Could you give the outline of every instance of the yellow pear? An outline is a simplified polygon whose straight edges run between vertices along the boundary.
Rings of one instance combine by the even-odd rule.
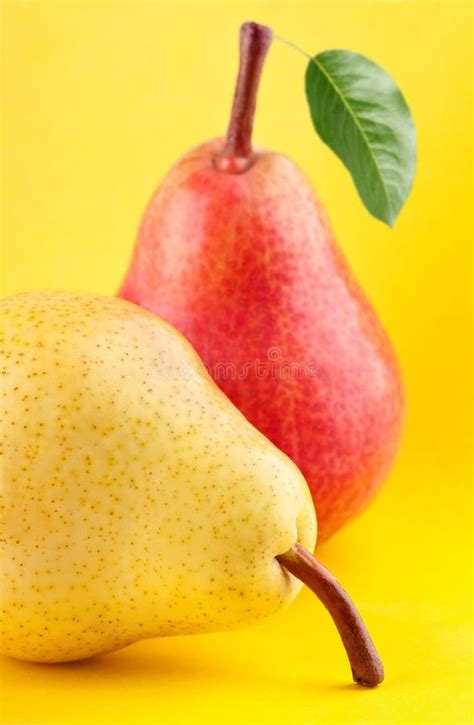
[[[308,582],[332,612],[351,658],[377,656],[359,618],[346,637],[337,616],[353,605],[336,587],[327,601],[331,578],[306,550],[315,548],[316,519],[307,484],[296,466],[251,425],[214,384],[190,344],[168,324],[132,304],[115,298],[71,293],[43,292],[17,295],[2,301],[3,437],[1,540],[1,653],[42,663],[75,660],[115,650],[145,637],[204,632],[242,626],[272,614],[296,595],[302,584],[288,570]],[[354,675],[363,684],[375,684],[365,670]]]

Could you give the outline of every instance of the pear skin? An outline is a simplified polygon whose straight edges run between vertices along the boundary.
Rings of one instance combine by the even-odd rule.
[[[165,322],[126,301],[93,295],[43,292],[16,295],[1,302],[4,442],[1,476],[2,516],[1,652],[17,658],[45,662],[75,660],[110,651],[147,637],[213,631],[245,625],[266,617],[294,598],[302,583],[285,571],[275,557],[299,543],[313,551],[316,537],[316,517],[306,482],[296,466],[251,425],[215,385],[189,343]]]
[[[287,157],[250,145],[259,76],[271,38],[270,29],[248,22],[241,29],[241,63],[227,139],[210,140],[189,152],[172,168],[154,194],[143,216],[130,266],[118,295],[143,306],[173,324],[190,340],[217,383],[246,417],[296,463],[310,486],[318,513],[319,539],[325,539],[362,511],[383,483],[392,464],[400,440],[404,406],[401,375],[392,345],[366,296],[352,274],[333,235],[324,208],[303,173]]]

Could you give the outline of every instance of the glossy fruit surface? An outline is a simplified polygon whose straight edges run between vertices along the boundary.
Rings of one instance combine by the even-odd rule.
[[[194,148],[173,167],[151,200],[142,222],[131,264],[119,295],[153,311],[177,327],[191,341],[220,387],[252,423],[295,461],[308,482],[317,506],[320,539],[330,535],[363,508],[378,490],[390,467],[399,441],[403,408],[402,383],[392,347],[373,310],[353,276],[333,238],[324,210],[304,176],[287,157],[257,149],[249,168],[242,173],[227,173],[215,167],[225,141],[218,139]]]
[[[284,570],[275,558],[299,542],[312,550],[316,535],[315,512],[306,483],[295,465],[247,422],[209,377],[191,346],[170,326],[141,309],[120,299],[88,295],[47,292],[17,295],[2,301],[2,366],[4,373],[2,419],[4,426],[0,536],[2,544],[1,573],[0,652],[17,658],[45,662],[73,660],[111,651],[146,637],[203,632],[242,626],[273,613],[296,595],[302,584]]]

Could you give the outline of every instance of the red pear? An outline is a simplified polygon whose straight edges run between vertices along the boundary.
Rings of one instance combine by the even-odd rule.
[[[356,514],[369,502],[387,475],[399,442],[403,409],[402,382],[393,349],[369,302],[354,278],[333,237],[324,210],[304,175],[289,159],[268,150],[252,149],[251,136],[258,81],[265,55],[271,40],[270,29],[247,22],[241,30],[241,63],[227,139],[214,139],[190,151],[171,169],[149,203],[140,228],[131,265],[119,294],[168,320],[189,338],[220,387],[258,429],[294,460],[308,481],[317,507],[319,538],[326,538]]]

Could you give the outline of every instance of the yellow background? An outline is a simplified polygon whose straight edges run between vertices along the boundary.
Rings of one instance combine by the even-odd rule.
[[[126,268],[137,224],[148,196],[169,167],[189,147],[225,131],[237,62],[237,33],[241,20],[256,19],[313,53],[336,46],[364,52],[396,77],[413,111],[419,133],[419,165],[414,191],[392,232],[366,214],[344,168],[312,131],[303,91],[305,59],[288,47],[274,41],[264,73],[255,130],[255,141],[291,156],[309,175],[327,207],[342,246],[395,342],[404,369],[409,405],[404,444],[390,481],[371,509],[318,550],[321,560],[333,569],[359,605],[385,660],[387,680],[376,692],[352,687],[345,657],[330,620],[309,592],[270,622],[243,632],[145,642],[96,661],[54,667],[1,660],[1,720],[7,723],[147,722],[214,723],[462,723],[470,721],[471,673],[470,592],[471,509],[469,444],[471,427],[470,386],[471,91],[470,4],[458,2],[309,2],[211,3],[18,0],[4,3],[3,167],[4,293],[43,287],[92,290],[113,294]]]

